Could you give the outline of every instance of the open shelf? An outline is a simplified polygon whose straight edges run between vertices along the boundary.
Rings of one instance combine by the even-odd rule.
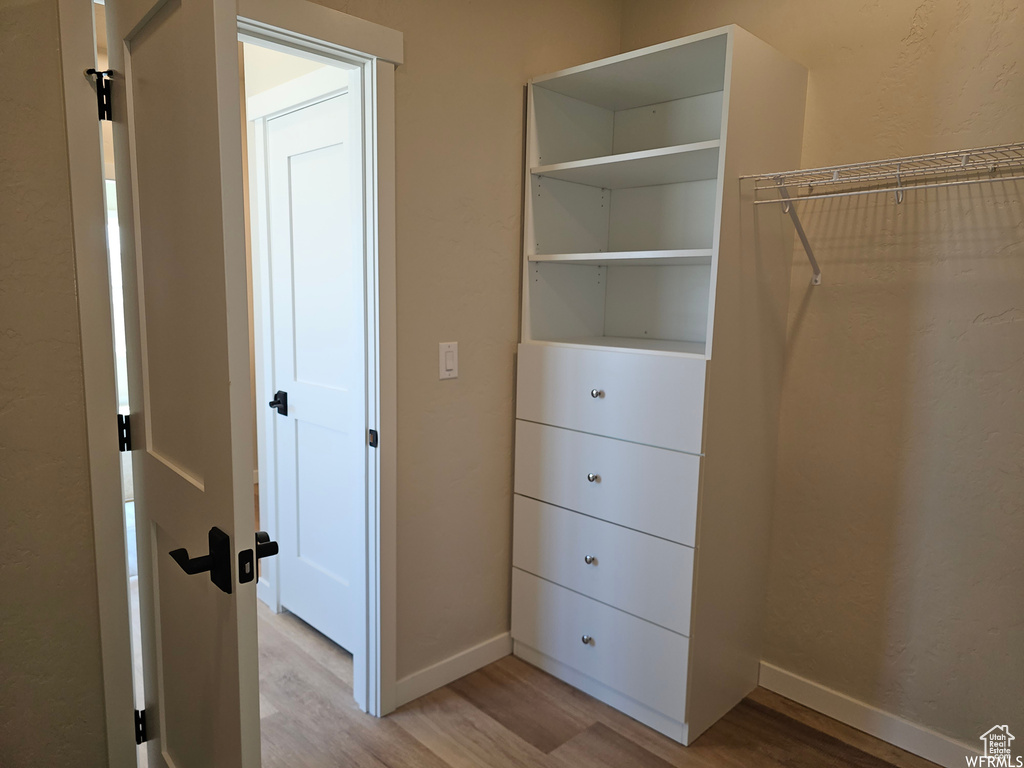
[[[566,261],[530,262],[527,274],[529,302],[529,340],[626,349],[635,348],[664,353],[703,355],[707,337],[711,271],[710,257],[678,258],[681,263],[639,264],[625,258],[602,264],[601,254],[591,254],[592,262]]]
[[[585,258],[607,253],[635,253],[646,257],[648,252],[710,250],[714,241],[713,230],[716,217],[717,179],[612,190],[537,176],[531,179],[530,218],[532,222],[532,238],[526,241],[526,251],[531,260],[543,254],[583,254]]]
[[[721,29],[645,48],[553,73],[533,80],[534,85],[610,110],[618,111],[722,90],[724,85],[728,42],[727,31]]]
[[[705,354],[706,342],[679,341],[642,338],[599,336],[593,337],[576,337],[553,340],[537,340],[531,343],[547,344],[562,346],[600,347],[666,354],[682,355],[703,358]]]
[[[537,263],[555,262],[591,266],[606,266],[618,264],[625,266],[670,266],[693,265],[711,265],[712,249],[675,249],[669,250],[628,251],[608,252],[573,253],[528,255],[528,261]]]
[[[529,190],[525,210],[524,340],[555,345],[622,350],[648,354],[705,357],[709,335],[715,235],[720,207],[720,167],[725,145],[726,77],[729,31],[722,29],[533,79],[528,96],[527,157]]]
[[[530,90],[533,139],[529,163],[531,167],[551,165],[721,139],[724,92],[716,91],[675,100],[615,111],[611,111],[537,86]]]
[[[720,140],[714,140],[640,151],[541,166],[530,169],[533,175],[577,184],[613,190],[715,179],[718,173]]]

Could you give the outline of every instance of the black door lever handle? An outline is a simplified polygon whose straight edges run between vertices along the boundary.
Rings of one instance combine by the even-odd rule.
[[[257,560],[270,556],[276,556],[279,552],[279,547],[278,542],[270,540],[269,534],[263,531],[257,531],[255,535],[255,556]]]
[[[210,571],[210,581],[227,594],[231,594],[232,588],[230,536],[214,526],[209,532],[208,537],[209,554],[190,559],[187,549],[181,547],[168,553],[187,575],[194,575]]]
[[[287,416],[288,414],[288,394],[284,391],[277,391],[274,396],[274,399],[269,402],[269,406],[277,410],[280,415]]]
[[[211,570],[211,558],[208,554],[190,559],[186,548],[179,548],[168,553],[182,569],[187,575],[194,575]]]

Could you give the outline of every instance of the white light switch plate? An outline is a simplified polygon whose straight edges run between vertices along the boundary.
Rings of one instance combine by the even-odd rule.
[[[439,343],[439,377],[441,380],[458,378],[458,342]]]

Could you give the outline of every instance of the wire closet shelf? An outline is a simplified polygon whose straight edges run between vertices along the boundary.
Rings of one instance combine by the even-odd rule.
[[[892,193],[897,202],[902,202],[903,194],[909,190],[948,187],[994,181],[1024,181],[1024,141],[1009,144],[810,169],[746,176],[741,178],[754,179],[757,191],[787,191],[773,199],[756,200],[755,204],[784,203],[845,196]]]
[[[755,198],[771,191],[772,197],[753,200],[755,205],[781,204],[784,212],[790,216],[813,270],[812,285],[821,284],[821,272],[797,212],[794,203],[822,199],[891,193],[896,204],[902,203],[907,191],[944,188],[990,182],[1009,182],[1024,181],[1024,141],[1009,144],[802,170],[744,176],[740,178],[754,181]]]

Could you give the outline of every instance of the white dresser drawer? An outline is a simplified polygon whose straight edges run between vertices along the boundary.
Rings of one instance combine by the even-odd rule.
[[[694,556],[691,548],[516,495],[514,512],[513,566],[685,635],[689,635]]]
[[[701,460],[699,456],[661,449],[518,420],[517,426],[514,492],[690,546],[694,546]]]
[[[687,638],[519,570],[513,567],[512,635],[515,640],[560,662],[679,722],[685,722],[685,710],[688,652]],[[589,643],[582,642],[585,635],[591,638]]]
[[[518,357],[517,418],[692,453],[701,453],[706,361],[702,359],[561,347],[538,344],[520,344]]]

